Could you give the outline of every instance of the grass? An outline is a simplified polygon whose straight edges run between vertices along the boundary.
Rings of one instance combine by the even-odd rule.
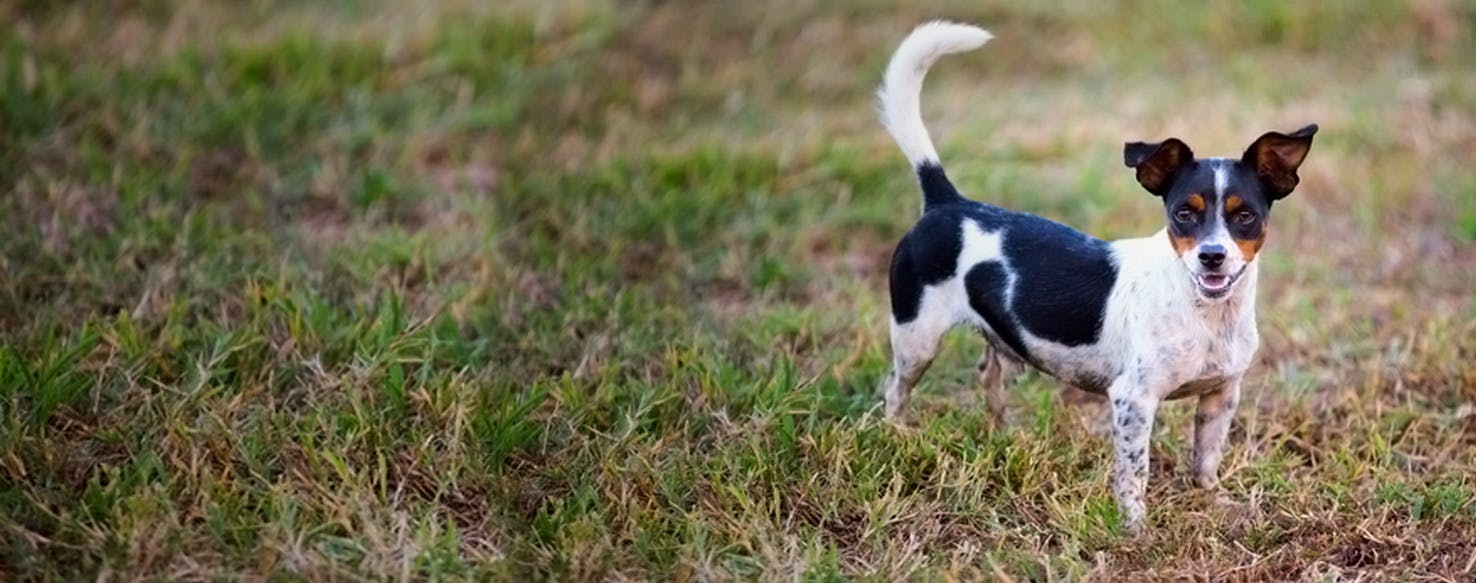
[[[850,3],[622,3],[440,2],[422,10],[393,3],[4,3],[0,45],[0,489],[0,579],[159,578],[1108,579],[1205,575],[1239,579],[1470,578],[1476,566],[1476,300],[1476,181],[1476,9],[1461,2],[1228,3]],[[873,114],[870,95],[889,52],[913,23],[939,15],[986,24],[999,38],[984,51],[944,61],[927,86],[927,112],[955,180],[973,196],[1060,219],[1107,238],[1156,230],[1161,212],[1118,163],[1122,141],[1179,135],[1205,155],[1235,155],[1261,131],[1322,124],[1299,191],[1276,209],[1260,293],[1261,351],[1235,422],[1220,494],[1188,486],[1188,405],[1167,406],[1155,441],[1148,533],[1125,535],[1107,489],[1110,452],[1037,375],[1016,383],[1009,426],[993,427],[969,382],[977,339],[957,334],[921,388],[908,429],[881,422],[874,391],[887,365],[885,272],[891,244],[910,226],[919,194]]]

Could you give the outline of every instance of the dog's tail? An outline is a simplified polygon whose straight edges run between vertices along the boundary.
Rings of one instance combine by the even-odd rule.
[[[883,84],[877,93],[881,120],[912,165],[920,181],[924,196],[923,212],[936,206],[964,200],[944,174],[937,152],[922,119],[920,100],[923,81],[930,67],[943,55],[977,49],[993,37],[985,30],[974,26],[943,21],[935,21],[918,26],[899,46],[886,69]]]

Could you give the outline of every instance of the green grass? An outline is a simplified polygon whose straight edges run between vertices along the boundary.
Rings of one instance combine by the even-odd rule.
[[[1473,413],[1476,396],[1476,181],[1476,9],[1460,2],[1229,3],[855,3],[851,5],[585,2],[441,3],[422,9],[391,3],[0,3],[0,168],[0,579],[437,578],[466,579],[1120,579],[1213,573],[1252,579],[1472,577],[1476,532]],[[986,24],[999,38],[984,50],[941,63],[923,101],[952,176],[972,196],[1056,218],[1108,238],[1156,230],[1162,213],[1119,164],[1122,141],[1181,136],[1203,155],[1235,155],[1261,131],[1322,124],[1298,193],[1276,208],[1260,294],[1262,349],[1235,422],[1220,493],[1189,487],[1188,405],[1166,406],[1155,441],[1147,534],[1126,535],[1105,480],[1112,456],[1038,374],[1015,384],[1008,427],[994,427],[970,382],[978,339],[954,335],[919,391],[910,428],[883,423],[874,391],[887,368],[885,272],[892,244],[911,225],[919,196],[900,156],[874,119],[871,93],[887,56],[912,24],[938,15]]]

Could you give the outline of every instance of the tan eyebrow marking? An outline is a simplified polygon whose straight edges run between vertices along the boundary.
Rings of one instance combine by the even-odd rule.
[[[1202,212],[1205,208],[1205,201],[1202,195],[1198,194],[1193,194],[1186,198],[1186,204],[1196,212]]]

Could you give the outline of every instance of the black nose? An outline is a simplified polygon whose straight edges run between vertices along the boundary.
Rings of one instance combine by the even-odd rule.
[[[1222,245],[1214,244],[1200,246],[1200,250],[1198,257],[1201,263],[1207,268],[1216,269],[1223,263],[1226,257],[1225,249]]]

